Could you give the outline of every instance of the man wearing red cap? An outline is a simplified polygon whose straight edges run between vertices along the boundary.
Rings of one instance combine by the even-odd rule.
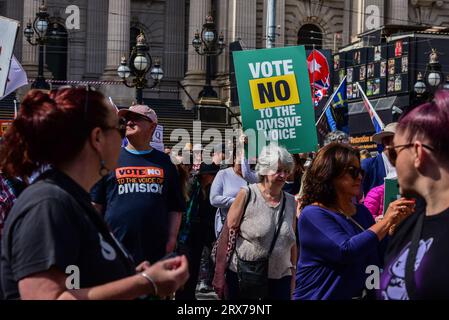
[[[129,142],[126,147],[122,148],[117,167],[112,173],[105,176],[91,191],[92,198],[97,208],[104,213],[106,220],[114,234],[138,262],[147,260],[153,263],[161,258],[166,254],[175,250],[177,237],[181,218],[181,212],[185,211],[185,204],[183,199],[176,168],[168,155],[151,147],[150,143],[158,121],[156,113],[149,107],[145,105],[134,105],[127,109],[123,109],[118,112],[119,117],[125,118],[127,126],[126,135]]]

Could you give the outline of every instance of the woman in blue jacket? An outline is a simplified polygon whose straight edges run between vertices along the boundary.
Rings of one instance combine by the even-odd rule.
[[[302,211],[298,221],[298,230],[300,246],[300,256],[298,261],[294,299],[301,300],[342,299],[361,298],[367,293],[364,289],[367,276],[366,268],[371,265],[380,266],[380,255],[381,241],[394,227],[414,210],[414,201],[403,199],[397,200],[390,205],[383,220],[375,223],[369,211],[362,205],[354,204],[352,199],[359,194],[362,177],[362,173],[358,151],[346,144],[331,143],[320,150],[310,168],[304,182],[304,193],[301,204]]]

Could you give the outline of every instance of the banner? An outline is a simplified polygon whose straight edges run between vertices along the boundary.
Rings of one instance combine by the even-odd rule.
[[[19,26],[19,22],[0,16],[0,35],[1,33],[0,42],[0,97],[3,97],[5,94],[6,88],[13,51],[15,41]]]
[[[153,134],[152,140],[150,143],[150,144],[153,148],[162,152],[164,152],[163,133],[163,126],[158,124]]]
[[[242,120],[244,130],[252,129],[269,142],[274,141],[283,146],[291,153],[299,153],[315,151],[317,147],[317,138],[315,126],[315,120],[305,51],[303,46],[243,51],[238,51],[233,53]]]

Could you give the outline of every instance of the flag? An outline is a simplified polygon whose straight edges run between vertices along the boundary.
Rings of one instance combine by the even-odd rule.
[[[364,105],[370,117],[376,132],[377,133],[381,132],[385,126],[375,110],[371,104],[361,86],[357,82],[358,87],[363,99]]]
[[[309,75],[312,92],[312,96],[315,106],[318,106],[319,103],[326,94],[330,86],[330,75],[328,62],[326,58],[320,51],[313,49],[307,59]]]
[[[339,130],[343,131],[349,134],[348,119],[348,110],[346,90],[346,76],[334,92],[327,102],[325,106],[321,115],[316,123],[316,127],[319,134],[323,139],[329,132]]]
[[[345,77],[335,92],[331,101],[331,107],[329,113],[332,113],[333,119],[335,123],[335,130],[331,131],[339,130],[344,132],[349,135],[349,126],[348,105],[346,85],[347,85]],[[329,116],[328,119],[329,122]]]
[[[14,91],[19,88],[23,86],[28,84],[28,81],[26,73],[23,68],[13,55],[12,57],[10,69],[8,75],[5,93],[3,97],[0,98],[0,100],[7,96]]]

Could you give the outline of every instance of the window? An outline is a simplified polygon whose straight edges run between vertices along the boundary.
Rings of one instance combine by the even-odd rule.
[[[299,29],[298,36],[298,45],[304,45],[307,51],[308,50],[312,50],[314,45],[315,45],[315,49],[321,49],[322,47],[323,33],[320,28],[315,25],[311,24],[307,24],[303,26]]]
[[[67,79],[68,41],[68,37],[67,32],[64,26],[58,23],[51,23],[48,32],[48,42],[46,46],[46,62],[48,69],[52,72],[54,80],[65,80]]]

